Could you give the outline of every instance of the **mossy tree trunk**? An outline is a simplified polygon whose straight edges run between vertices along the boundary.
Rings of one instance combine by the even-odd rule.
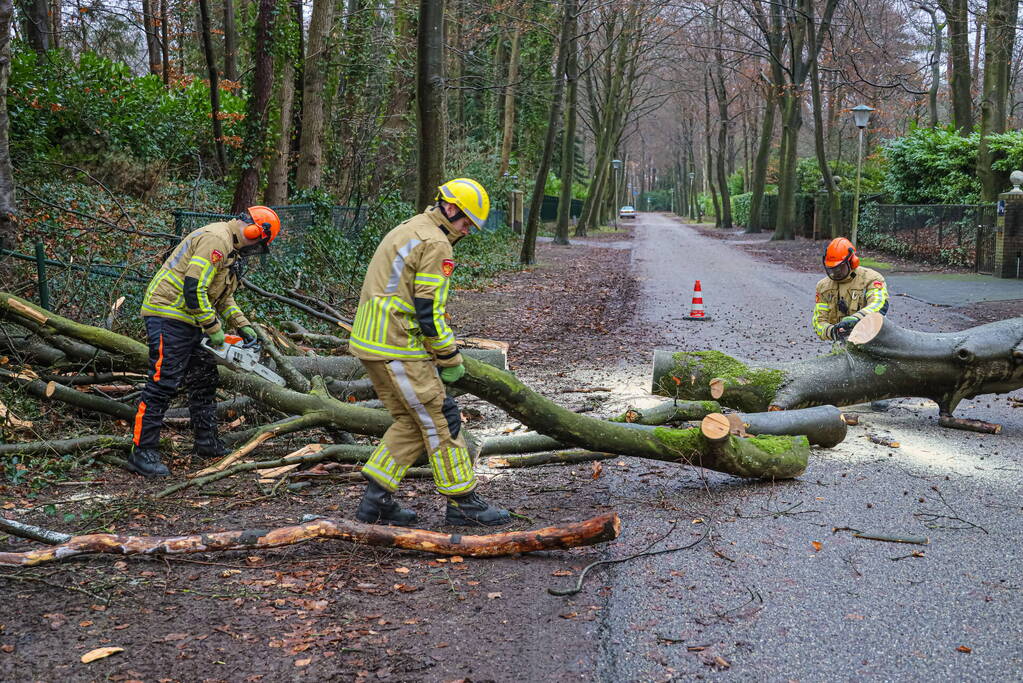
[[[829,404],[840,406],[898,397],[921,397],[936,401],[942,415],[950,416],[960,401],[984,394],[1009,392],[1023,387],[1023,318],[1015,318],[950,333],[928,333],[906,329],[874,313],[866,319],[877,327],[875,337],[858,336],[858,325],[844,351],[825,356],[792,362],[756,366],[715,351],[679,352],[657,351],[654,357],[653,393],[686,400],[717,400],[723,405],[747,411],[790,409]]]

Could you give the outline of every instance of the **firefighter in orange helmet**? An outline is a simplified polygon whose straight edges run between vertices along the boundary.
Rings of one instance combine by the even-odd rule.
[[[214,403],[218,375],[213,356],[200,345],[205,336],[214,347],[225,343],[225,332],[218,316],[238,331],[247,344],[258,341],[254,329],[232,296],[240,284],[241,258],[266,253],[281,229],[280,218],[271,208],[255,205],[233,219],[204,226],[185,236],[152,279],[145,293],[141,310],[146,325],[150,368],[147,382],[142,392],[134,423],[133,447],[128,459],[129,469],[145,477],[164,476],[169,474],[158,449],[164,414],[179,385],[186,390],[196,455],[209,458],[225,455],[228,451],[219,437]]]
[[[813,329],[823,341],[844,341],[858,322],[870,312],[877,312],[885,316],[889,308],[889,296],[884,278],[875,270],[861,266],[854,246],[847,238],[839,237],[830,242],[823,256],[823,261],[826,277],[819,281],[816,288],[816,300],[812,318]]]

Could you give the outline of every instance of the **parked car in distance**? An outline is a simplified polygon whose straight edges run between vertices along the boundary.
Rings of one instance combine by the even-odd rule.
[[[630,205],[625,205],[627,206],[622,206],[619,212],[619,218],[629,218],[634,219],[638,216],[634,207]]]

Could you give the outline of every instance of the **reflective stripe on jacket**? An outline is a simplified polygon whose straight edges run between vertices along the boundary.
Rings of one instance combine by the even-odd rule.
[[[368,266],[350,338],[350,352],[360,359],[377,361],[386,359],[419,360],[433,359],[441,368],[462,363],[455,336],[446,321],[445,310],[450,288],[450,277],[454,268],[452,248],[453,233],[450,224],[439,209],[431,208],[396,227],[384,237]]]
[[[207,225],[194,231],[182,240],[167,259],[148,285],[141,308],[141,314],[175,319],[200,327],[209,335],[221,330],[218,313],[235,329],[251,324],[234,300],[233,295],[240,283],[231,267],[240,257],[235,244],[235,235],[242,223],[236,220]]]
[[[816,299],[812,319],[812,325],[815,332],[822,340],[832,340],[831,328],[845,317],[852,316],[861,319],[871,312],[878,312],[883,314],[887,311],[889,296],[884,278],[875,270],[860,266],[845,280],[837,282],[828,277],[821,279],[816,286]]]

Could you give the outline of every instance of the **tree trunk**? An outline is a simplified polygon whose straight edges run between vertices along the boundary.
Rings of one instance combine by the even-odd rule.
[[[721,441],[710,442],[699,428],[685,429],[658,428],[647,431],[584,416],[561,407],[534,392],[508,373],[502,372],[471,359],[466,359],[467,373],[456,385],[499,407],[537,431],[562,443],[585,449],[689,464],[742,477],[781,479],[799,476],[806,468],[809,448],[806,438],[777,436],[745,438],[731,436]]]
[[[936,8],[923,4],[919,7],[930,15],[933,35],[933,50],[930,61],[931,71],[931,81],[928,94],[929,126],[933,128],[938,126],[939,121],[937,100],[940,87],[940,67],[943,47],[942,42],[943,24],[938,20]]]
[[[169,27],[169,12],[168,8],[169,0],[158,0],[160,4],[161,65],[161,70],[164,84],[169,86],[171,67],[170,69]]]
[[[271,38],[271,30],[276,0],[260,0],[253,51],[255,59],[255,69],[253,79],[252,92],[249,98],[246,121],[246,137],[243,150],[242,167],[232,203],[232,212],[239,213],[255,203],[263,161],[263,149],[267,129],[268,107],[273,85],[273,66]]]
[[[841,198],[830,167],[827,157],[824,134],[823,109],[818,65],[816,60],[812,60],[810,70],[811,93],[813,108],[815,149],[819,166],[829,202],[828,225],[819,227],[820,232],[830,238],[834,238],[843,234],[841,219]],[[808,50],[816,51],[814,30],[809,30],[808,35]]]
[[[154,13],[155,0],[142,0],[142,13],[143,29],[146,43],[149,73],[155,75],[159,75],[161,71],[160,43],[157,31]]]
[[[218,164],[219,164],[218,175],[222,177],[227,171],[227,162],[220,108],[218,76],[216,57],[213,49],[209,8],[209,0],[198,0],[199,5],[202,46],[205,58],[209,83],[209,94],[211,110],[213,136]]]
[[[793,93],[786,93],[782,98],[782,140],[780,153],[777,210],[773,240],[794,240],[795,206],[795,196],[799,181],[796,176],[798,137],[802,122],[800,97]]]
[[[18,236],[18,213],[9,144],[9,119],[7,103],[7,97],[11,60],[11,49],[10,40],[14,9],[13,0],[0,0],[0,248],[13,248]]]
[[[751,176],[751,192],[749,224],[746,228],[746,232],[753,233],[760,233],[764,226],[761,217],[764,198],[768,165],[774,129],[775,112],[777,108],[773,85],[768,84],[764,107],[763,117],[756,155]]]
[[[24,36],[30,47],[40,55],[44,55],[47,50],[51,49],[51,38],[48,0],[19,0],[18,7],[21,17],[21,25]]]
[[[977,157],[977,174],[982,186],[982,200],[989,202],[997,200],[1000,192],[1006,189],[1009,174],[996,172],[991,166],[997,159],[988,142],[988,135],[1005,132],[1006,128],[1009,94],[1010,64],[1015,36],[1015,28],[1018,12],[1018,0],[990,0],[988,4],[986,33],[985,37],[983,91],[981,99],[981,113],[980,142]]]
[[[508,69],[507,81],[504,91],[504,103],[503,128],[500,162],[498,176],[501,177],[508,171],[514,135],[515,113],[515,94],[520,58],[520,41],[521,31],[517,26],[513,33],[511,41],[511,50]]]
[[[722,216],[715,184],[715,156],[712,144],[711,129],[711,115],[709,93],[709,74],[704,74],[704,103],[705,113],[704,138],[706,153],[705,181],[711,197],[716,227],[721,227]],[[719,154],[724,150],[718,150]]]
[[[565,64],[566,91],[565,100],[564,127],[562,133],[561,184],[557,222],[554,240],[554,244],[565,245],[569,244],[569,229],[575,172],[578,83],[579,76],[577,47],[578,11],[574,8],[571,15],[570,38],[567,47],[568,52]]]
[[[972,89],[970,63],[969,9],[967,0],[937,0],[945,16],[948,28],[950,45],[949,54],[952,65],[950,84],[953,125],[962,135],[967,136],[973,131]]]
[[[237,61],[238,35],[234,7],[234,0],[224,0],[223,9],[224,53],[224,79],[237,83],[239,77]]]
[[[434,202],[438,186],[444,182],[445,169],[444,165],[446,141],[444,77],[443,23],[445,10],[445,0],[420,0],[420,10],[417,40],[417,82],[418,162],[416,210],[423,210]]]
[[[554,70],[553,90],[548,119],[546,134],[535,180],[530,209],[520,254],[520,263],[527,265],[535,263],[535,243],[539,227],[541,210],[546,182],[550,166],[556,135],[561,118],[565,80],[564,75],[573,32],[572,28],[576,0],[565,0],[564,5],[561,30],[558,46],[558,54]]]
[[[333,0],[314,0],[308,33],[307,48],[303,69],[304,75],[302,102],[302,121],[299,156],[296,174],[296,187],[313,189],[321,187],[323,172],[323,134],[325,117],[324,106],[324,96],[328,58],[327,52],[328,34],[331,27],[334,4]]]
[[[716,351],[678,352],[656,351],[654,363],[653,391],[684,400],[718,400],[722,405],[753,412],[830,404],[840,406],[898,397],[923,397],[937,402],[941,414],[950,416],[960,401],[989,393],[1007,393],[1023,387],[1023,318],[1014,318],[953,333],[925,333],[906,329],[877,314],[872,314],[856,325],[844,352],[800,361],[752,366]]]
[[[354,544],[415,550],[440,555],[456,555],[474,557],[495,557],[592,545],[616,539],[620,529],[619,517],[612,512],[580,522],[530,531],[517,531],[474,536],[369,524],[343,519],[317,519],[293,526],[273,529],[242,529],[173,537],[122,536],[113,534],[97,534],[71,537],[60,544],[24,552],[0,552],[0,565],[26,567],[64,560],[84,554],[140,555],[157,556],[240,550],[248,552],[296,544],[318,538],[340,539]],[[49,540],[57,535],[42,529],[33,529],[37,536]],[[21,535],[20,530],[7,527],[8,531]]]
[[[268,173],[268,180],[263,202],[270,206],[285,205],[288,200],[288,180],[291,163],[293,109],[295,90],[295,74],[294,59],[290,50],[283,55],[283,65],[281,77],[278,81],[280,107],[278,121],[278,128],[274,153]],[[288,3],[285,19],[295,23],[294,29],[300,35],[303,29],[301,21],[301,3],[293,0]]]
[[[728,96],[725,83],[724,62],[721,45],[725,41],[717,15],[719,8],[715,6],[713,15],[718,39],[718,46],[715,50],[715,71],[712,77],[716,102],[718,106],[719,127],[718,134],[718,152],[717,175],[721,198],[721,211],[719,227],[730,230],[732,226],[732,215],[730,201],[730,191],[728,185],[728,174],[726,168],[725,152],[729,141],[729,134],[730,118],[728,108]]]

